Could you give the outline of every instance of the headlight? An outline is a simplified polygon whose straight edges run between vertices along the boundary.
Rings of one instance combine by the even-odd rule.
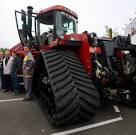
[[[75,41],[76,39],[77,38],[71,37],[70,40]]]

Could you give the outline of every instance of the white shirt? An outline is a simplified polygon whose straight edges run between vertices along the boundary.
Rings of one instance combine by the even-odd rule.
[[[13,61],[13,59],[14,59],[11,55],[8,61],[6,65],[5,63],[6,57],[3,59],[3,74],[7,75],[5,74],[11,74],[11,69]]]

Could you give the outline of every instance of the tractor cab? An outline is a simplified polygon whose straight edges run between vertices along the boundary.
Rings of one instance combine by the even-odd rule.
[[[29,6],[28,9],[27,13],[23,10],[20,11],[22,12],[16,11],[15,10],[16,22],[18,31],[21,42],[25,45],[29,44],[31,46],[41,46],[48,45],[53,41],[56,39],[63,39],[65,34],[69,35],[70,34],[77,33],[77,14],[71,10],[65,7],[61,6],[53,6],[40,11],[39,13],[34,13],[33,11],[33,7]]]

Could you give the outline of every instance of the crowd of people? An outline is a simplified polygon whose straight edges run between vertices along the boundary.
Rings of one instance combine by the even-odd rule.
[[[29,47],[25,46],[24,49],[24,55],[23,59],[17,52],[10,52],[10,50],[6,50],[4,54],[4,52],[0,52],[0,90],[3,90],[3,92],[13,92],[13,95],[19,95],[21,92],[21,86],[20,84],[22,80],[21,77],[23,77],[23,81],[24,87],[26,93],[24,98],[23,101],[28,101],[33,100],[32,87],[32,78],[34,69],[34,65],[35,61],[33,56],[31,52],[30,51]]]

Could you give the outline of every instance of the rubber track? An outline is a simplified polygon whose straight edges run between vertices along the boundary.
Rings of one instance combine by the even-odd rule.
[[[84,69],[80,61],[76,55],[73,51],[61,51],[61,53],[63,56],[64,60],[66,63],[69,69],[71,75],[74,80],[76,87],[77,88],[80,99],[80,113],[81,117],[85,118],[86,119],[90,118],[90,117],[96,113],[96,109],[99,108],[100,101],[98,92],[92,81],[89,77],[85,70]]]
[[[53,93],[55,105],[55,112],[53,120],[55,125],[65,124],[67,123],[71,123],[75,121],[78,119],[79,113],[79,96],[76,88],[74,82],[71,77],[68,69],[59,51],[48,51],[50,52],[46,52],[42,53],[44,59],[45,65],[50,81]]]
[[[80,118],[85,118],[90,119],[95,112],[95,111],[99,106],[99,96],[97,91],[92,81],[87,74],[82,65],[79,59],[75,54],[74,52],[70,51],[51,50],[53,51],[44,52],[43,55],[44,60],[46,68],[50,81],[51,84],[54,97],[55,107],[55,117],[54,121],[56,125],[68,123],[72,123]]]

